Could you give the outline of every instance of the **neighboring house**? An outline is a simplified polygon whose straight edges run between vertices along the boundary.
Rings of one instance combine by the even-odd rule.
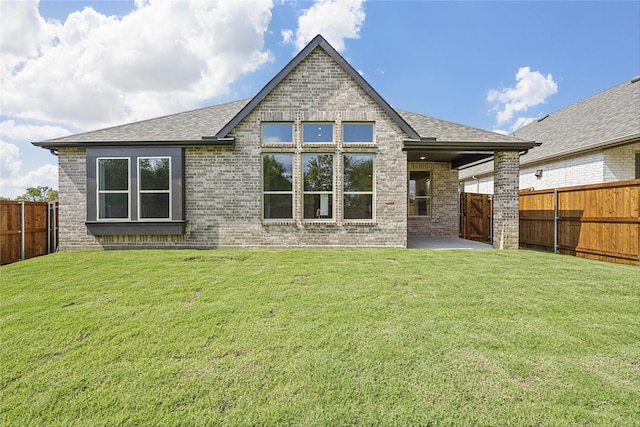
[[[184,247],[203,248],[230,247],[367,246],[406,247],[408,235],[458,236],[458,167],[470,162],[495,157],[497,170],[502,171],[494,209],[495,247],[518,248],[518,153],[534,147],[534,143],[394,109],[319,35],[253,98],[96,131],[33,143],[58,154],[60,207],[60,248]]]
[[[640,76],[545,116],[525,126],[514,133],[515,137],[541,142],[541,146],[532,149],[521,157],[520,188],[537,190],[627,180],[640,178]],[[482,164],[460,170],[460,179],[465,192],[493,193],[493,164]]]

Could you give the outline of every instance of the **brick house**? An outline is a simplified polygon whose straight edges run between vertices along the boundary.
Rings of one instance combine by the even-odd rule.
[[[553,188],[640,179],[640,75],[632,79],[545,116],[525,126],[514,133],[515,137],[542,142],[542,146],[534,148],[521,157],[519,188],[540,190]],[[494,178],[492,164],[481,164],[460,170],[460,180],[465,191],[489,194],[493,192]]]
[[[494,157],[498,179],[494,221],[495,232],[494,247],[518,248],[518,155],[537,144],[392,108],[321,36],[317,36],[253,98],[115,127],[34,143],[59,155],[60,243],[61,250],[78,248],[171,247],[213,248],[225,247],[300,246],[406,247],[408,236],[458,236],[458,167],[480,159]]]

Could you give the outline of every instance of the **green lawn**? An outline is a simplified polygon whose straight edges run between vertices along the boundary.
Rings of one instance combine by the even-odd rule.
[[[508,426],[640,426],[640,268],[531,251],[441,251],[389,249],[349,250],[123,251],[57,253],[0,268],[0,426],[135,426],[272,425],[329,426],[335,425]]]

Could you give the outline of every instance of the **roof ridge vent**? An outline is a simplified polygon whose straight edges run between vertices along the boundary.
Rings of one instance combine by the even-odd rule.
[[[549,114],[546,115],[537,120],[537,122],[540,122],[544,120],[549,117]]]
[[[640,81],[640,75],[630,80],[631,85],[632,84],[637,82]]]

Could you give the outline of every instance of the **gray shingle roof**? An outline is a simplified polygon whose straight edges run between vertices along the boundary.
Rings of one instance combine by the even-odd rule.
[[[207,107],[175,114],[84,133],[66,136],[46,141],[52,145],[59,142],[76,142],[89,143],[122,141],[127,142],[152,141],[178,141],[201,140],[203,136],[213,136],[230,121],[251,99],[245,99],[237,101]]]
[[[514,133],[516,137],[543,143],[541,146],[531,149],[528,154],[521,157],[521,165],[534,163],[635,140],[640,139],[640,76],[632,79],[552,113],[525,126]],[[461,178],[488,173],[494,169],[490,163],[466,169],[461,172]]]
[[[81,143],[159,141],[180,141],[199,140],[204,136],[214,135],[222,128],[248,104],[251,99],[246,99],[232,102],[123,125],[47,140],[48,144],[77,142]],[[434,137],[441,142],[517,142],[523,140],[475,128],[402,110],[396,110],[401,117],[422,137],[428,138]]]
[[[525,140],[504,135],[451,122],[403,110],[397,110],[400,115],[419,133],[421,137],[434,137],[441,142],[524,142]]]

